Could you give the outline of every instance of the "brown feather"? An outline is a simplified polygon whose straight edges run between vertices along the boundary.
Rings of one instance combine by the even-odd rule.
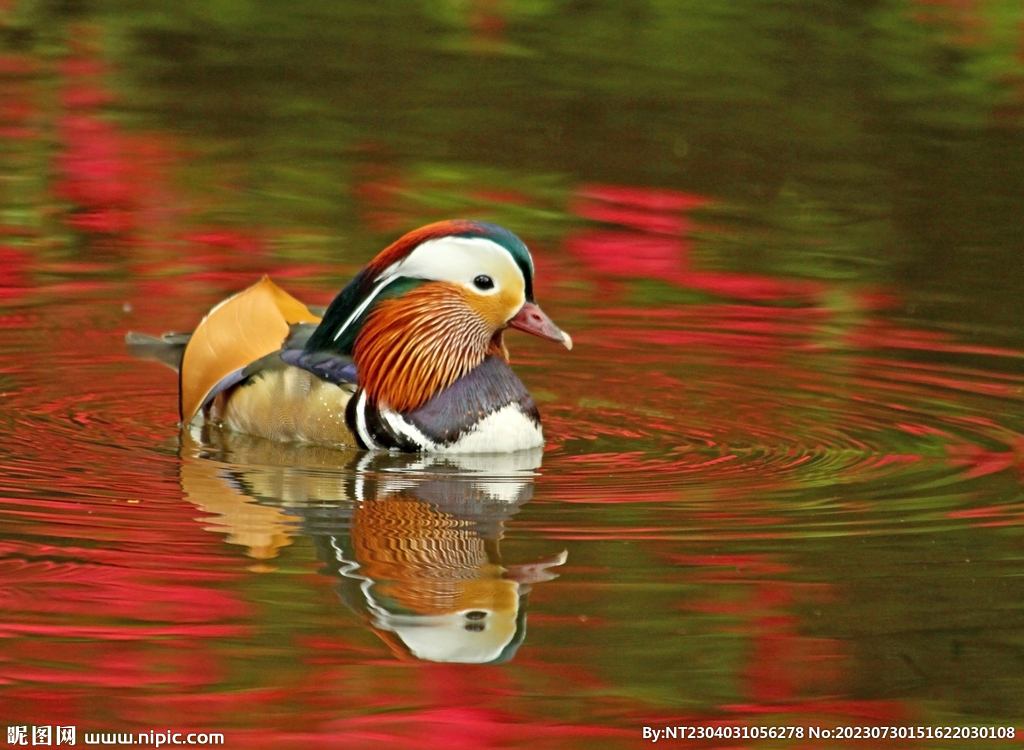
[[[474,309],[469,291],[455,284],[433,283],[415,289],[396,299],[382,301],[368,317],[355,343],[354,352],[360,383],[371,403],[386,406],[400,413],[412,411],[426,403],[431,397],[480,364],[488,353],[503,350],[495,328]]]

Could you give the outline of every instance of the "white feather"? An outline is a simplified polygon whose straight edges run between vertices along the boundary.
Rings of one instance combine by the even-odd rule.
[[[354,408],[355,412],[356,430],[360,438],[368,449],[374,449],[380,447],[373,438],[367,426],[365,413],[366,403],[366,396],[365,392],[360,391],[357,397],[357,401]]]
[[[409,255],[393,264],[381,275],[381,279],[401,276],[421,279],[459,283],[479,294],[495,294],[501,291],[503,279],[515,280],[519,285],[526,285],[522,272],[507,249],[489,239],[478,237],[458,237],[448,236],[426,241],[416,247]],[[491,290],[480,290],[473,285],[473,280],[481,274],[490,276],[495,285]]]
[[[376,297],[395,277],[382,278],[368,295],[338,329],[333,337],[336,342],[351,324],[355,320],[360,316]]]

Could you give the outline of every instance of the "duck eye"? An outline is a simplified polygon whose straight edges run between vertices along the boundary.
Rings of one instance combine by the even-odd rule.
[[[484,275],[479,275],[473,279],[473,283],[478,290],[486,291],[494,288],[494,283],[490,276]]]

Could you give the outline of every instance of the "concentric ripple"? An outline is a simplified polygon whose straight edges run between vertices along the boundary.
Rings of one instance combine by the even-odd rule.
[[[576,403],[545,408],[548,433],[559,449],[550,452],[545,463],[546,485],[557,500],[576,503],[679,503],[688,507],[706,500],[735,509],[737,500],[768,496],[839,505],[855,487],[858,498],[878,498],[888,513],[905,513],[908,507],[953,510],[970,504],[969,483],[1003,471],[1024,472],[1024,445],[1020,407],[1024,378],[1019,375],[1021,352],[964,345],[951,335],[887,329],[868,337],[854,326],[836,335],[835,324],[797,310],[772,313],[790,320],[765,326],[760,308],[730,309],[679,306],[672,315],[642,317],[635,311],[613,311],[596,316],[593,339],[584,334],[574,355],[586,360],[573,366],[602,376],[572,382]],[[1016,520],[1022,509],[1010,504],[1006,512]]]

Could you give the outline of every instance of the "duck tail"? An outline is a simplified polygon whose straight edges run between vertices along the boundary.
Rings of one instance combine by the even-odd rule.
[[[192,333],[168,333],[158,337],[131,331],[126,334],[125,339],[129,352],[132,356],[143,360],[159,362],[176,371],[180,371],[185,349],[191,337]]]

